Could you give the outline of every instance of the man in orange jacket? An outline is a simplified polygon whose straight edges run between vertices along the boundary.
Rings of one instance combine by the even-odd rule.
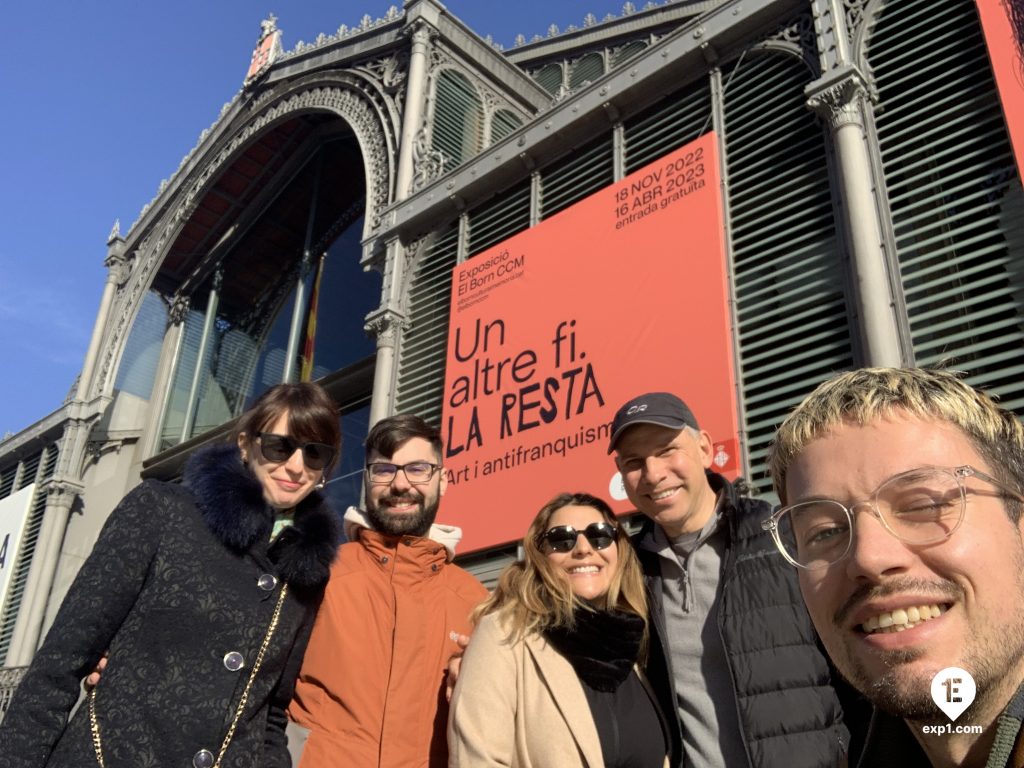
[[[308,732],[299,768],[441,768],[447,765],[445,674],[449,659],[461,651],[455,638],[470,632],[469,613],[488,592],[474,577],[451,563],[462,530],[433,523],[446,482],[441,465],[441,438],[438,431],[416,416],[401,415],[382,420],[370,432],[366,441],[365,510],[350,508],[344,518],[349,542],[341,546],[315,624],[289,712],[291,719]]]

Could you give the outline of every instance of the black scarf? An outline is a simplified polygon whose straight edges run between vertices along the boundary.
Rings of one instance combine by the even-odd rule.
[[[644,620],[636,614],[613,610],[592,610],[581,608],[575,612],[573,627],[553,626],[543,630],[544,636],[553,647],[566,657],[581,680],[593,689],[609,692],[616,690],[627,677],[638,658],[644,627]]]

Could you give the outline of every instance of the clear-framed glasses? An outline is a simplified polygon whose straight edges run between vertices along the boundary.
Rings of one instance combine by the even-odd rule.
[[[400,465],[384,462],[371,462],[366,467],[367,475],[371,484],[390,484],[396,476],[398,471],[402,471],[409,483],[414,485],[427,483],[438,470],[440,465],[427,462],[419,461]]]
[[[940,542],[952,536],[964,519],[967,493],[979,493],[978,489],[965,487],[964,480],[973,477],[991,484],[1003,495],[1024,502],[1024,497],[998,480],[968,465],[953,468],[923,467],[896,474],[884,481],[868,499],[847,506],[833,499],[813,499],[781,508],[761,524],[763,529],[770,531],[780,552],[793,564],[804,569],[825,568],[843,559],[851,550],[853,538],[853,519],[855,510],[862,507],[876,516],[890,534],[907,544],[922,545]]]

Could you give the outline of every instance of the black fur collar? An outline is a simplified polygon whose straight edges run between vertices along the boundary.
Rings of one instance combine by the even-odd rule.
[[[214,535],[230,549],[239,553],[248,551],[259,543],[268,541],[274,524],[274,510],[264,501],[262,485],[242,462],[238,448],[230,444],[215,444],[197,451],[190,457],[185,470],[183,483],[191,492],[204,521]],[[322,495],[314,491],[301,502],[295,511],[294,525],[287,528],[279,535],[267,554],[286,582],[300,589],[319,589],[327,583],[330,567],[340,542],[340,523]]]

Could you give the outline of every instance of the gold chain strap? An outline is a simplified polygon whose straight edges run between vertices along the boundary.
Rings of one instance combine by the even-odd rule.
[[[219,768],[221,761],[229,746],[248,700],[251,690],[263,661],[273,635],[279,622],[280,616],[289,585],[283,584],[267,631],[252,667],[250,675],[239,701],[236,711],[220,748],[213,768]],[[100,732],[95,706],[96,692],[96,685],[90,690],[88,705],[92,740],[97,760],[100,768],[105,768]]]
[[[105,764],[102,751],[102,747],[97,717],[95,708],[96,686],[94,685],[89,694],[88,701],[88,707],[92,739],[94,749],[100,768],[105,768]]]

